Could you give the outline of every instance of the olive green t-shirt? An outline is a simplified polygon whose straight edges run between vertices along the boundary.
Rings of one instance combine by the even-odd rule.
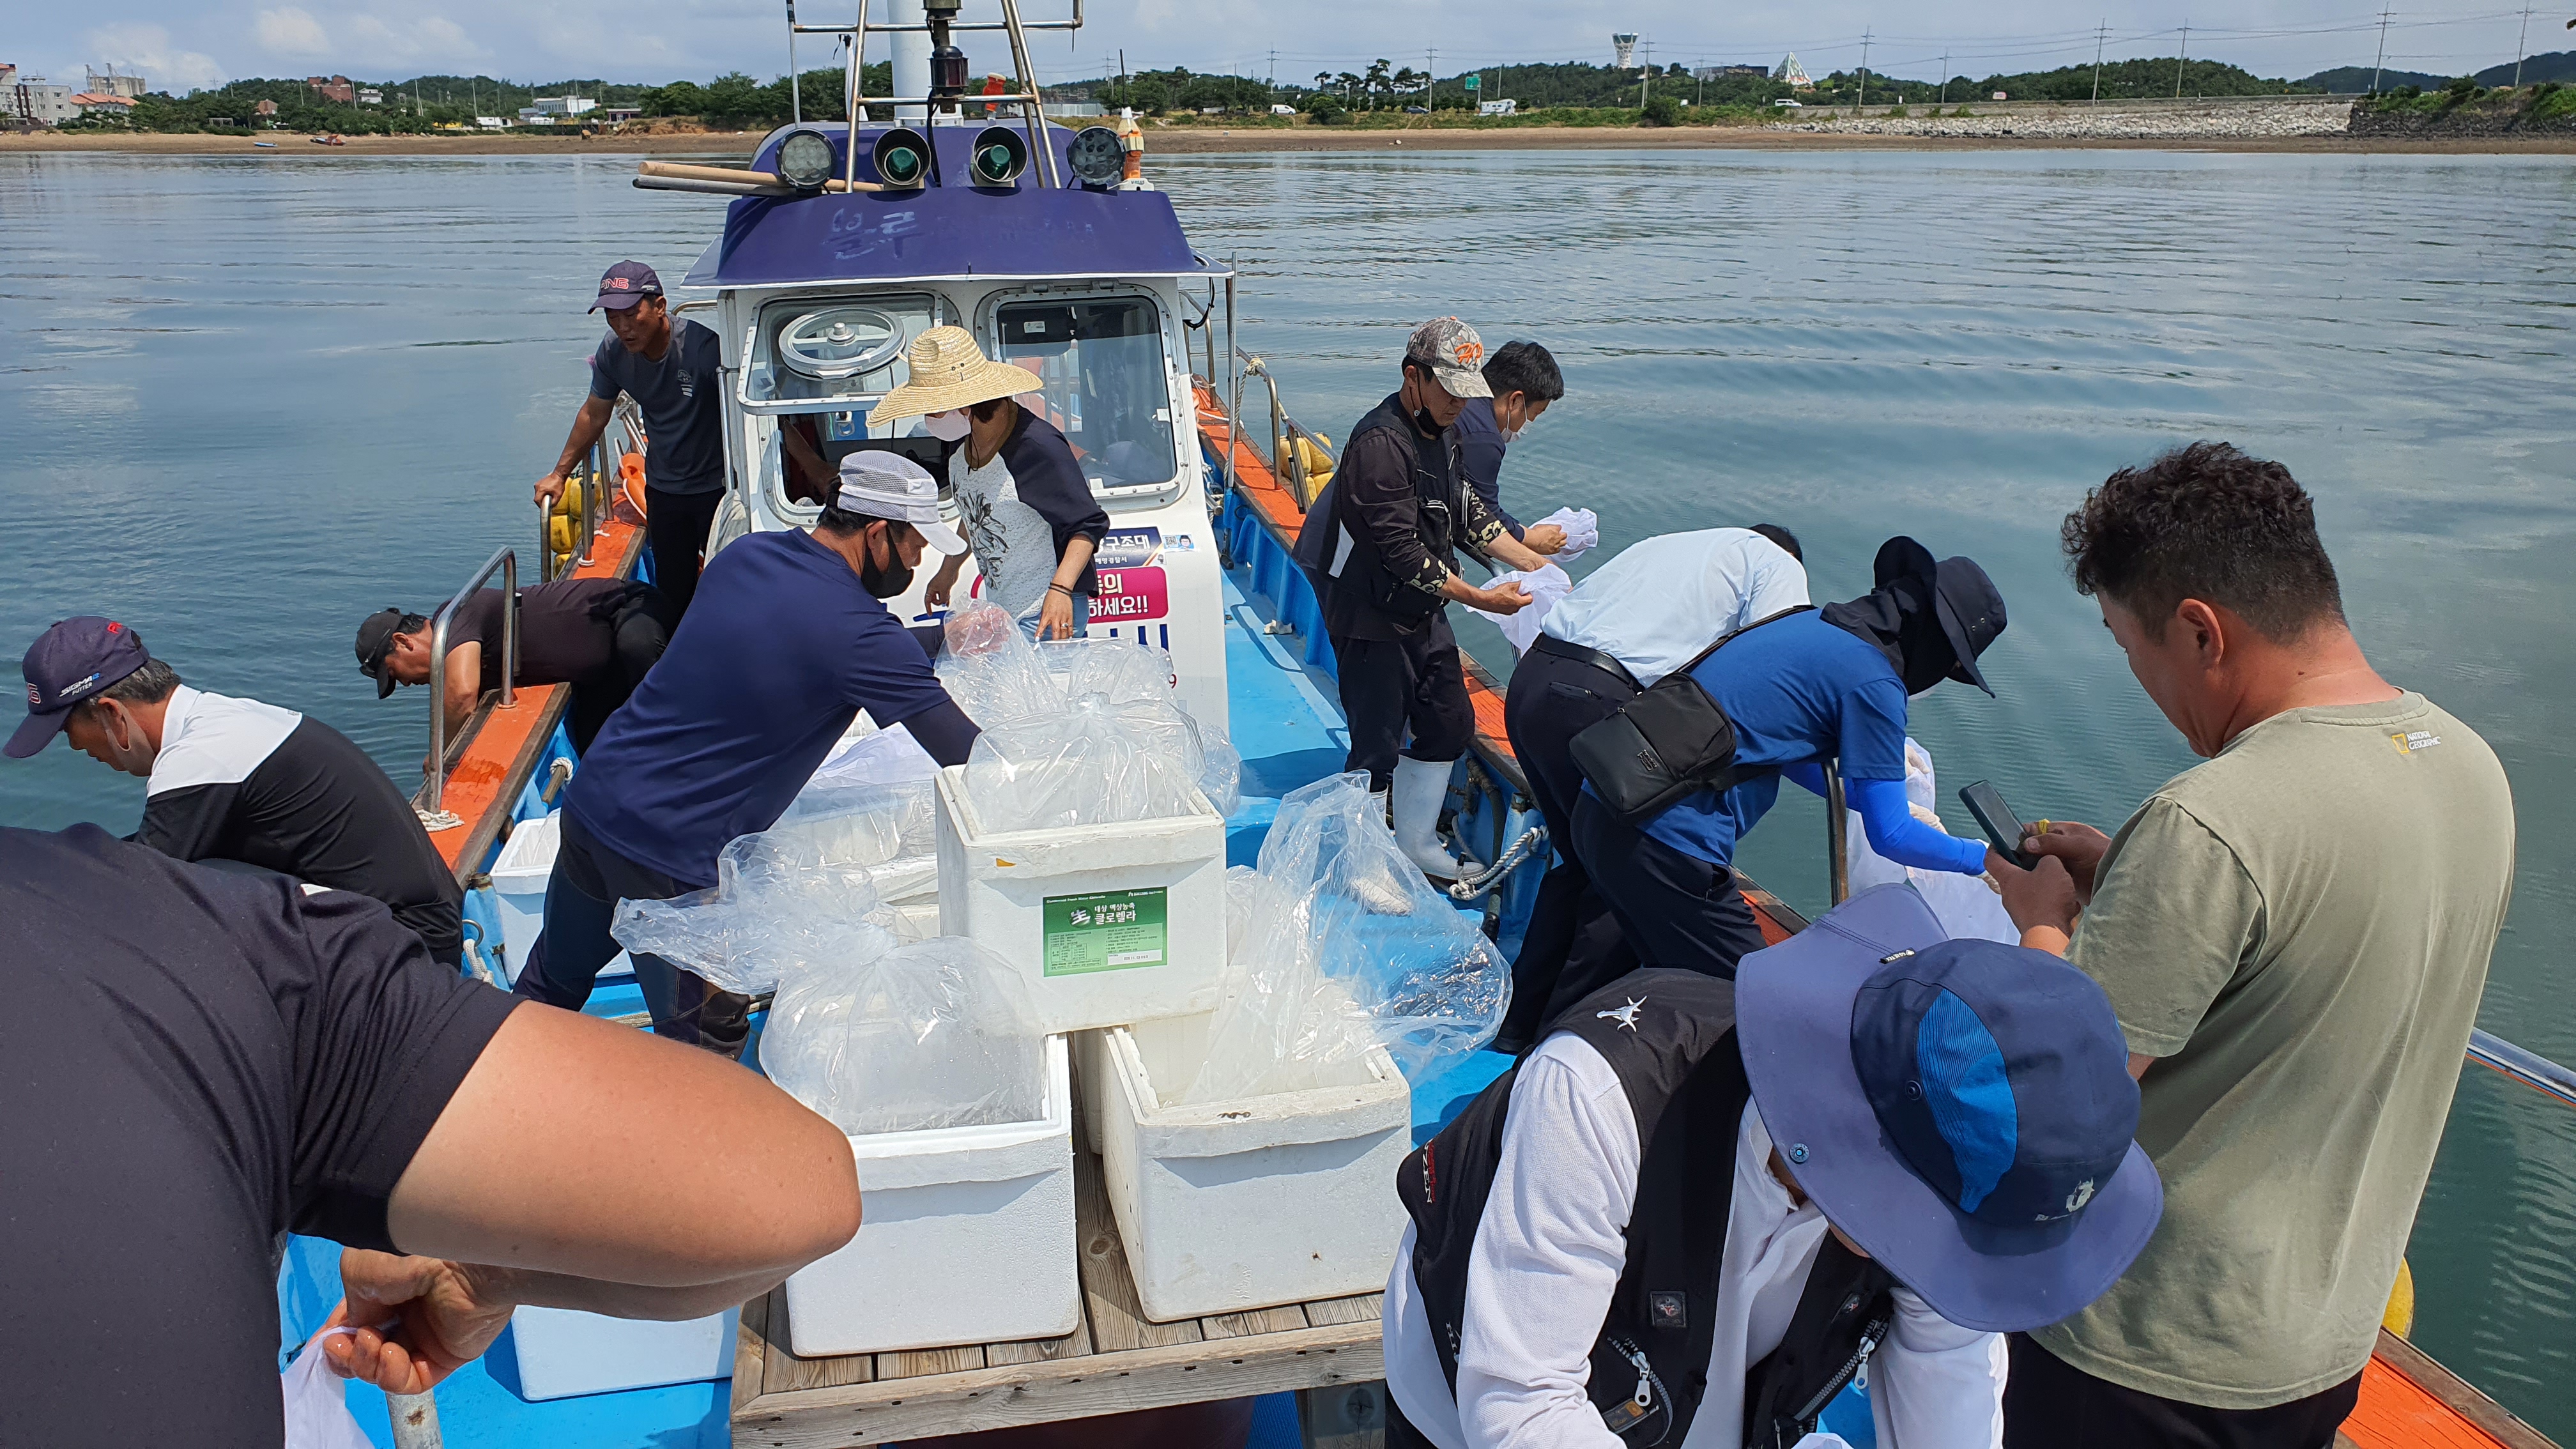
[[[2165,1182],[2165,1215],[2147,1247],[2113,1289],[2082,1313],[2033,1335],[2054,1355],[2091,1375],[2159,1396],[2227,1410],[2267,1407],[2335,1386],[2367,1363],[2443,1128],[2511,886],[2515,826],[2507,780],[2493,752],[2470,728],[2408,692],[2385,703],[2292,710],[2252,726],[2212,759],[2166,783],[2119,831],[2069,954],[2109,995],[2133,1051],[2160,1058],[2144,1073],[2138,1138]]]

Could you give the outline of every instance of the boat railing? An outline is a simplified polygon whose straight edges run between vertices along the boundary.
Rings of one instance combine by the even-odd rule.
[[[499,549],[438,612],[433,622],[430,703],[430,750],[423,803],[417,809],[425,829],[435,832],[462,826],[463,818],[444,808],[443,799],[450,746],[447,724],[446,673],[450,626],[456,610],[466,604],[498,569],[503,575],[503,657],[499,677],[499,707],[510,708],[515,702],[514,682],[519,651],[519,612],[515,549]]]
[[[787,11],[791,75],[796,74],[793,51],[795,36],[806,34],[848,37],[849,50],[844,83],[845,114],[852,119],[843,182],[851,190],[859,189],[857,130],[871,105],[921,108],[925,121],[944,107],[954,111],[962,124],[965,104],[986,104],[988,118],[1004,103],[1018,106],[1028,149],[1047,186],[1061,189],[1065,184],[1055,150],[1051,144],[1025,36],[1029,30],[1079,31],[1083,24],[1082,0],[1074,0],[1070,20],[1027,22],[1020,17],[1017,0],[1000,0],[1002,20],[970,22],[956,20],[957,4],[925,6],[926,18],[919,22],[871,21],[867,15],[867,0],[861,0],[851,24],[806,24],[797,22],[792,4]],[[955,32],[1000,32],[1007,35],[1017,75],[1028,90],[969,96],[962,91],[962,75],[946,90],[935,73],[930,93],[918,96],[869,96],[865,94],[866,41],[869,35],[927,34],[933,47],[946,48]],[[791,88],[794,121],[801,125],[801,90]]]

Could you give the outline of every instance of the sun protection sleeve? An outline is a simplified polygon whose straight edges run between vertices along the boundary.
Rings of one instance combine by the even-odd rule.
[[[1617,1449],[1621,1446],[1587,1396],[1589,1356],[1622,1273],[1641,1154],[1635,1120],[1618,1078],[1597,1050],[1569,1033],[1558,1033],[1528,1058],[1515,1081],[1499,1160],[1471,1256],[1455,1379],[1460,1427],[1472,1445],[1555,1445],[1565,1449]]]
[[[1865,834],[1872,851],[1901,865],[1970,875],[1983,874],[1987,847],[1983,842],[1958,838],[1920,822],[1912,816],[1903,780],[1876,779],[1854,780],[1846,779],[1847,803],[1862,815]],[[1784,767],[1781,775],[1813,794],[1824,795],[1825,783],[1820,765],[1811,761]]]

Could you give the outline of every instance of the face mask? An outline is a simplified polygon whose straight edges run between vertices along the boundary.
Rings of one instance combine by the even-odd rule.
[[[1424,434],[1436,436],[1444,431],[1427,408],[1416,409],[1413,418],[1414,425]]]
[[[1516,442],[1524,431],[1523,425],[1499,430],[1499,436],[1507,445]]]
[[[909,590],[915,570],[903,563],[888,540],[889,564],[881,570],[875,563],[872,552],[864,559],[860,574],[863,585],[875,598],[884,599],[897,597]]]
[[[924,431],[929,435],[945,442],[962,441],[970,435],[972,425],[971,416],[965,411],[960,409],[944,413],[928,415],[923,418]]]

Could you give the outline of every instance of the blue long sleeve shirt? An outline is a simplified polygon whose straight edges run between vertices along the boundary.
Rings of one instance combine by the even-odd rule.
[[[1904,866],[1966,874],[1983,873],[1987,847],[1983,842],[1955,837],[1913,818],[1903,780],[1866,779],[1846,781],[1847,804],[1862,815],[1864,832],[1873,852]],[[1783,777],[1819,796],[1824,796],[1826,784],[1821,766],[1812,761],[1783,768]]]

